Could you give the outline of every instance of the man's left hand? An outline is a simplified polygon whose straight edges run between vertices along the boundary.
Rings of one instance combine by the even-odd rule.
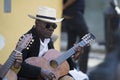
[[[75,52],[76,52],[73,57],[73,60],[77,60],[80,56],[80,53],[81,55],[84,51],[84,48],[80,46],[79,46],[75,48]]]
[[[15,57],[16,55],[16,58],[14,64],[14,68],[18,69],[20,67],[23,60],[22,58],[22,54],[18,53],[16,53]]]

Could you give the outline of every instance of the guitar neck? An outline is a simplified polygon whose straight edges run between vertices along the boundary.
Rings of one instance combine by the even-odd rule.
[[[32,45],[33,40],[34,42],[33,37],[31,33],[29,34],[23,35],[17,44],[16,48],[9,57],[8,59],[4,64],[0,70],[0,79],[1,80],[1,78],[5,78],[4,77],[9,70],[12,66],[13,65],[16,58],[16,53],[21,53],[21,51],[27,47],[29,45],[30,47],[29,43],[31,42]]]
[[[0,78],[4,78],[4,77],[11,67],[14,63],[15,59],[15,53],[17,53],[13,51],[11,55],[10,55],[8,59],[4,64],[0,70]]]
[[[61,55],[55,59],[50,61],[50,65],[53,67],[56,67],[65,61],[74,54],[75,54],[75,48],[79,46],[83,47],[84,46],[86,45],[84,41],[82,41],[80,42],[76,45],[71,48],[66,52]]]

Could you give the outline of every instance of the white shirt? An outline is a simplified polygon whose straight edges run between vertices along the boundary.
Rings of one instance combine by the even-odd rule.
[[[72,76],[74,79],[75,80],[89,80],[88,75],[82,72],[83,71],[79,71],[76,69],[72,70],[69,71],[69,72]]]
[[[50,40],[49,38],[45,39],[43,43],[41,39],[40,40],[40,46],[39,53],[39,57],[43,56],[48,50],[48,44]]]

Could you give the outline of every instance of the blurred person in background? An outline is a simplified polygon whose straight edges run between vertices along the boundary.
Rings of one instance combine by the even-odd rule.
[[[109,27],[110,28],[106,28],[106,32],[108,34],[104,36],[106,36],[106,41],[108,45],[106,47],[106,53],[104,61],[99,64],[92,69],[88,74],[90,80],[120,80],[120,77],[117,75],[120,75],[120,35],[119,20],[119,8],[115,3],[116,0],[110,0],[109,4],[111,5],[106,9],[106,14],[105,16],[107,20],[106,19],[106,23],[108,19],[108,22],[106,26],[105,24],[105,27]]]
[[[115,44],[115,46],[112,51],[107,53],[108,54],[110,54],[106,56],[103,62],[102,62],[96,66],[88,73],[89,79],[90,80],[120,80],[120,76],[119,78],[120,72],[120,29],[117,29],[114,34],[113,37],[113,38],[115,41],[114,46]]]
[[[109,6],[105,9],[104,13],[105,23],[105,42],[106,52],[108,53],[112,51],[114,49],[115,45],[114,34],[117,29],[118,29],[119,25],[119,8],[117,4],[116,0],[110,0],[109,2]]]
[[[84,16],[85,4],[85,0],[63,0],[63,17],[66,19],[64,19],[62,24],[64,25],[62,27],[64,30],[65,28],[68,36],[67,39],[68,37],[67,49],[70,49],[76,42],[81,41],[81,38],[86,34],[89,32],[88,27],[85,21]],[[84,46],[84,53],[80,55],[80,58],[79,56],[78,60],[76,68],[77,66],[79,70],[80,69],[82,72],[86,73],[87,72],[88,62],[88,57],[90,50],[90,46],[86,46],[85,48]],[[71,65],[71,69],[73,69],[74,68],[76,64],[73,62],[72,61],[70,57],[68,60],[68,61]]]

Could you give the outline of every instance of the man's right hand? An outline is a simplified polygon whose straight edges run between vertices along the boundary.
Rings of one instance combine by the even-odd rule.
[[[55,75],[48,70],[42,69],[41,70],[40,77],[46,80],[51,80],[55,79]]]

